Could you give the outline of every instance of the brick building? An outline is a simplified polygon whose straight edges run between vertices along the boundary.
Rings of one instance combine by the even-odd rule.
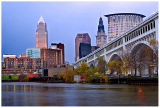
[[[53,67],[57,65],[61,65],[64,64],[64,44],[58,43],[60,44],[52,43],[50,47],[51,48],[45,49],[46,48],[41,49],[41,53],[40,56],[41,54],[41,59],[45,60],[44,61],[44,68],[49,68]]]
[[[3,59],[5,60],[2,62],[2,74],[14,74],[27,72],[31,73],[33,72],[37,72],[39,73],[42,68],[43,70],[43,59],[39,58],[24,58],[26,57],[22,58],[10,58],[8,57]]]

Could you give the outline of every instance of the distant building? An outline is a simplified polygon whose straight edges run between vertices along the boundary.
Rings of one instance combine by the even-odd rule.
[[[102,18],[100,16],[99,22],[97,34],[96,39],[96,44],[99,48],[100,47],[106,44],[107,35],[106,37],[105,32]]]
[[[114,13],[116,14],[112,14],[104,15],[104,16],[108,17],[108,42],[112,41],[113,40],[124,33],[125,32],[130,29],[134,27],[144,21],[143,20],[143,19],[145,16],[141,14],[131,13]]]
[[[3,55],[3,59],[6,58],[16,58],[17,56],[13,54],[5,54],[7,55]]]
[[[91,46],[91,52],[92,52],[99,48],[98,46]]]
[[[51,44],[51,47],[47,49],[44,48],[40,49],[41,54],[40,55],[41,57],[44,61],[44,68],[50,68],[56,66],[54,65],[59,65],[64,64],[64,44],[58,43],[60,44]]]
[[[41,69],[43,69],[43,60],[39,58],[12,58],[6,57],[8,58],[4,58],[4,60],[2,64],[2,74],[14,74],[26,72],[32,73],[35,72],[40,72]]]
[[[91,40],[89,34],[87,33],[80,33],[82,34],[77,34],[76,38],[75,39],[75,60],[76,62],[79,58],[79,49],[80,43],[86,43],[91,44]]]
[[[20,53],[19,58],[26,58],[26,54],[21,54]]]
[[[67,64],[62,64],[64,65],[55,65],[55,66],[51,68],[45,69],[44,70],[42,74],[42,76],[47,77],[52,77],[57,76],[61,73],[67,72],[65,71],[69,69],[72,70],[73,70],[73,67]]]
[[[26,49],[26,56],[29,58],[40,58],[40,48],[30,48]]]
[[[85,43],[80,43],[79,50],[79,58],[85,57],[86,56],[91,53],[91,44]]]
[[[36,48],[48,48],[48,34],[46,22],[44,20],[42,16],[41,16],[39,20],[37,25],[36,36]]]
[[[62,55],[63,65],[65,63],[65,59],[64,48],[64,44],[60,43],[56,44],[58,43],[51,43],[51,44],[50,48],[53,49],[61,49],[62,51]]]

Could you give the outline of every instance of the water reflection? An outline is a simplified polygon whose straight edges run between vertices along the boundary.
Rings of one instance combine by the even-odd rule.
[[[5,106],[153,106],[158,105],[158,87],[156,86],[145,86],[125,85],[111,85],[103,84],[105,85],[85,84],[68,84],[42,83],[2,83],[2,105]]]

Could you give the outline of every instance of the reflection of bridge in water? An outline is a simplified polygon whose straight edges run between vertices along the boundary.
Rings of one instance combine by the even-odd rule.
[[[154,53],[154,48],[149,44],[150,40],[158,40],[158,13],[155,13],[155,14],[151,16],[144,21],[140,24],[126,32],[119,37],[112,41],[102,47],[98,49],[86,56],[78,60],[74,65],[74,66],[76,69],[79,65],[80,67],[81,62],[85,62],[89,65],[87,66],[95,65],[93,66],[97,65],[97,58],[101,56],[103,57],[103,58],[107,63],[112,60],[121,60],[121,55],[124,55],[124,52],[128,51],[129,53],[139,55],[137,56],[141,57],[146,55],[143,53],[146,48],[150,48]],[[142,75],[146,75],[149,74],[149,66],[152,65],[146,62],[145,66],[144,66]],[[152,71],[155,75],[158,71],[156,67],[153,67]],[[134,74],[134,71],[132,71],[128,73],[130,74]],[[141,74],[139,73],[141,72],[137,72],[137,75]]]

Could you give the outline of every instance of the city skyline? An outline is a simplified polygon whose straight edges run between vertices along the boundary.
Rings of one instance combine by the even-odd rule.
[[[108,36],[107,23],[107,18],[103,17],[106,14],[125,12],[127,13],[130,12],[141,14],[143,14],[147,17],[151,16],[153,12],[157,12],[158,6],[158,2],[145,2],[141,5],[142,2],[50,2],[52,3],[46,2],[2,2],[2,54],[16,54],[17,56],[25,52],[27,48],[36,48],[36,30],[37,22],[40,16],[43,16],[47,24],[48,34],[48,46],[51,43],[60,43],[58,42],[64,43],[65,49],[65,61],[68,61],[70,63],[74,63],[75,53],[75,45],[74,41],[77,33],[89,33],[91,40],[91,45],[96,45],[96,37],[99,18],[101,16],[104,22],[103,22],[107,37]],[[126,10],[127,7],[131,7]]]

